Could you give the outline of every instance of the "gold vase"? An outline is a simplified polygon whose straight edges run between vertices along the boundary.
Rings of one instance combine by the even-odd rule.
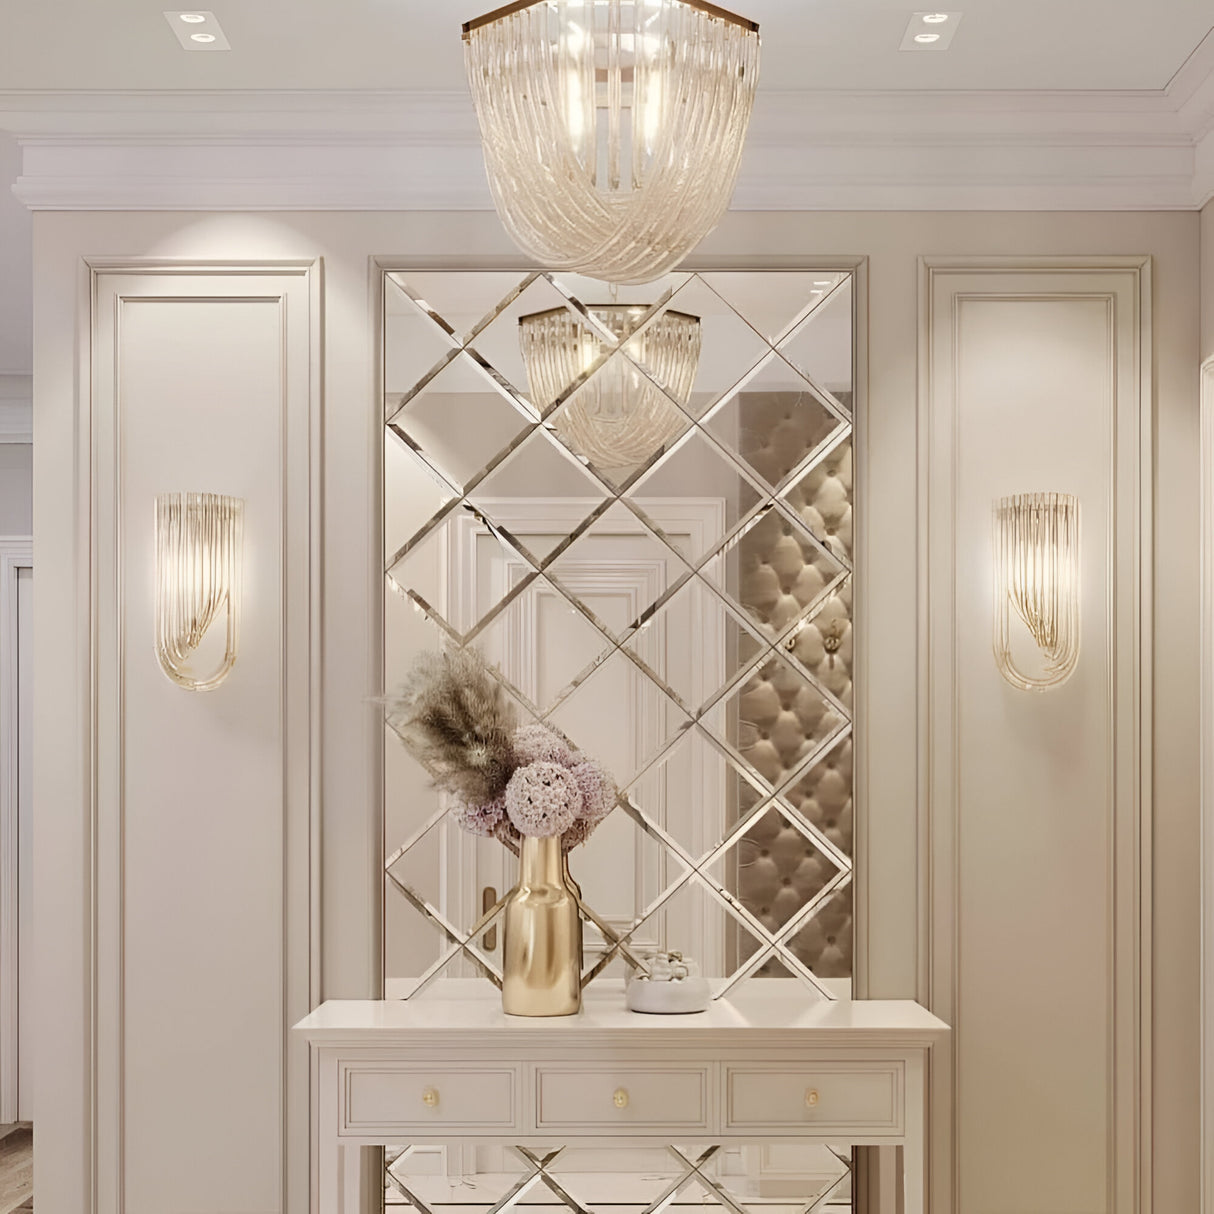
[[[521,840],[519,882],[507,897],[504,915],[502,1004],[506,1014],[525,1016],[556,1016],[577,1014],[581,1003],[582,930],[577,898],[570,886],[559,836]]]

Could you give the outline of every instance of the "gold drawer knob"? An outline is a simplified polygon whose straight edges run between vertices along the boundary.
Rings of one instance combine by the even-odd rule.
[[[629,1103],[629,1094],[626,1088],[617,1088],[613,1094],[613,1102],[616,1107],[622,1109],[628,1107]]]
[[[808,1088],[805,1094],[805,1103],[808,1108],[815,1108],[819,1103],[819,1093],[817,1089],[813,1088]]]
[[[422,1097],[422,1103],[428,1107],[433,1108],[438,1107],[439,1101],[439,1094],[436,1088],[431,1087],[427,1087],[423,1090]]]

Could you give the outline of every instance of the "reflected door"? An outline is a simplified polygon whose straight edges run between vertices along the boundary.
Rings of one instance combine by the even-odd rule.
[[[611,771],[637,771],[643,766],[663,704],[652,682],[632,663],[610,663],[596,673],[602,654],[598,638],[588,645],[584,608],[615,635],[622,638],[647,608],[684,578],[687,564],[673,551],[648,542],[650,535],[631,513],[623,511],[610,515],[553,577],[525,589],[506,629],[495,630],[484,654],[534,704],[555,706],[554,716],[571,736],[594,739],[593,755]],[[677,862],[626,814],[616,812],[596,832],[591,846],[574,850],[569,863],[590,907],[618,934],[645,919],[643,929],[628,938],[636,950],[677,949],[706,963],[710,973],[723,972],[725,943],[718,916],[683,901],[646,920],[645,910],[677,874]],[[695,597],[685,595],[635,636],[636,649],[648,668],[669,684],[716,688],[726,667],[725,636]],[[723,831],[727,812],[725,771],[691,770],[687,763],[657,763],[646,782],[649,809],[662,828],[687,843],[689,854],[702,855]],[[452,562],[449,596],[472,592],[482,616],[526,578],[529,566],[496,542],[484,525],[468,518],[457,546],[462,558]],[[499,845],[462,836],[446,883],[453,899],[464,898],[470,886],[488,906],[515,882],[515,858]],[[700,534],[720,528],[725,502],[703,498],[690,510],[687,501],[645,501],[646,513],[663,520],[667,533],[682,553],[700,542]],[[494,513],[527,546],[551,551],[564,539],[569,503],[553,500],[546,519],[536,502],[517,512],[507,500],[492,504]],[[585,961],[589,967],[604,950],[603,938],[588,924]],[[484,952],[500,960],[501,936],[492,930],[481,939]],[[572,693],[593,671],[597,680],[593,698]]]

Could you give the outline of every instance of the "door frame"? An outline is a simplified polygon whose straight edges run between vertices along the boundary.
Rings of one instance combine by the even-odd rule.
[[[18,1121],[19,1061],[19,785],[18,781],[19,727],[17,676],[19,647],[18,616],[18,579],[21,569],[33,569],[33,542],[30,536],[0,536],[0,1124]]]
[[[1201,1124],[1202,1159],[1201,1163],[1202,1214],[1214,1214],[1214,1067],[1214,355],[1203,363],[1200,371],[1201,541],[1201,726],[1202,949],[1201,1048],[1202,1059]]]

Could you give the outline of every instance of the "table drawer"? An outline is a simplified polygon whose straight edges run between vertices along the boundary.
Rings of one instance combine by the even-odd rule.
[[[369,1062],[347,1065],[343,1068],[342,1085],[343,1100],[342,1131],[354,1134],[400,1130],[429,1133],[445,1130],[515,1129],[518,1124],[517,1094],[520,1090],[517,1067],[439,1065],[435,1067],[405,1066]]]
[[[726,1079],[726,1129],[737,1131],[755,1129],[791,1133],[831,1128],[899,1133],[903,1125],[903,1078],[901,1065],[896,1062],[874,1068],[821,1063],[808,1066],[782,1066],[778,1064],[755,1064],[728,1068]]]
[[[537,1067],[536,1092],[536,1128],[581,1128],[609,1132],[622,1129],[666,1128],[707,1129],[710,1112],[709,1068],[704,1066],[637,1068]]]

